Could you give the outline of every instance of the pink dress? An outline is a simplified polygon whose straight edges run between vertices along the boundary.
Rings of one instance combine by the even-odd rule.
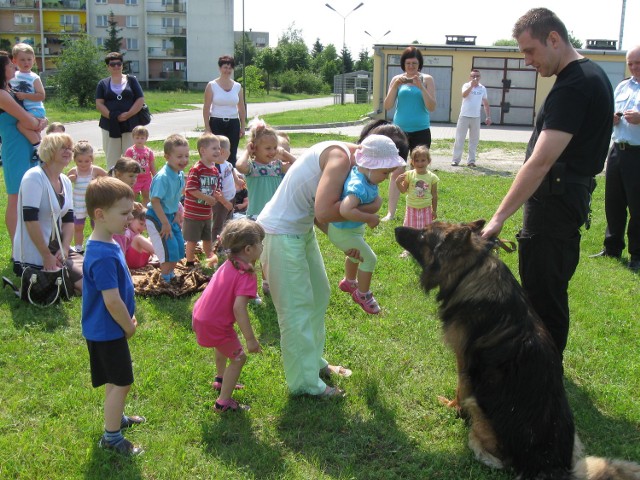
[[[237,270],[230,261],[226,260],[215,273],[201,296],[196,302],[193,309],[192,327],[196,335],[197,343],[204,347],[215,347],[239,339],[234,328],[235,319],[233,308],[236,297],[243,295],[254,299],[257,295],[257,278],[254,272],[243,269]],[[244,268],[248,268],[248,265],[244,264]]]
[[[151,166],[154,162],[154,155],[152,150],[147,147],[139,148],[134,145],[126,150],[124,156],[131,158],[138,162],[142,170],[142,172],[138,175],[137,180],[133,187],[134,194],[137,194],[144,190],[145,191],[149,191],[152,179],[151,170]]]

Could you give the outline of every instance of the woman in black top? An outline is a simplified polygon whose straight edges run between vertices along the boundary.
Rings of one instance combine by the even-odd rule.
[[[96,108],[101,114],[99,125],[102,130],[103,146],[106,156],[108,170],[114,166],[116,162],[133,143],[131,132],[139,124],[137,116],[145,102],[143,92],[139,83],[135,77],[123,74],[123,55],[117,52],[112,52],[106,55],[105,60],[109,70],[110,76],[101,80],[98,84],[96,94]]]

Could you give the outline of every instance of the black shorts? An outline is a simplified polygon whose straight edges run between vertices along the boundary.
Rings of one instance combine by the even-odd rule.
[[[110,341],[93,341],[87,340],[87,345],[89,353],[92,385],[94,388],[109,383],[118,386],[126,386],[130,385],[134,382],[132,364],[127,340],[125,337]]]

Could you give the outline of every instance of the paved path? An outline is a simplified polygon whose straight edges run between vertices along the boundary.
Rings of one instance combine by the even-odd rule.
[[[188,137],[200,136],[203,126],[202,105],[198,105],[196,110],[183,110],[153,115],[149,128],[151,140],[162,139],[173,133],[179,133]],[[333,97],[320,98],[282,102],[248,104],[249,117],[279,112],[320,107],[333,104]],[[481,141],[485,140],[511,142],[528,142],[531,132],[531,127],[482,126]],[[494,156],[490,154],[479,155],[478,166],[474,171],[479,174],[507,172],[512,173],[517,170],[522,163],[522,158],[505,158],[503,154]],[[97,120],[67,124],[67,132],[76,140],[88,140],[100,153],[102,144],[101,132]],[[309,132],[332,133],[358,137],[363,125],[352,126],[293,129],[289,132]],[[453,139],[455,135],[455,124],[432,124],[432,139]],[[450,167],[451,157],[442,153],[433,157],[433,168],[443,170],[470,171],[467,167]],[[294,149],[294,154],[299,155],[303,149]]]

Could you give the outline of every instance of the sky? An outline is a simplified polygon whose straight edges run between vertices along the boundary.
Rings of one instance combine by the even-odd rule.
[[[346,43],[354,60],[362,49],[371,49],[374,43],[409,45],[415,41],[421,44],[444,44],[446,35],[477,35],[476,45],[487,46],[499,39],[511,39],[511,30],[516,20],[530,8],[545,7],[554,11],[566,25],[569,32],[586,44],[586,39],[602,39],[619,40],[623,0],[566,0],[544,1],[515,0],[440,0],[436,1],[404,0],[362,0],[364,4],[356,10],[360,0],[234,0],[234,29],[242,32],[244,4],[244,30],[269,32],[270,46],[276,46],[279,37],[291,27],[301,32],[309,49],[318,38],[323,45],[334,44],[339,52],[342,46],[344,21],[341,16],[346,16]],[[640,43],[640,28],[637,21],[640,17],[640,0],[626,0],[622,48],[626,50]],[[329,9],[325,3],[330,4],[338,13]],[[632,19],[636,20],[636,28],[632,29]]]

